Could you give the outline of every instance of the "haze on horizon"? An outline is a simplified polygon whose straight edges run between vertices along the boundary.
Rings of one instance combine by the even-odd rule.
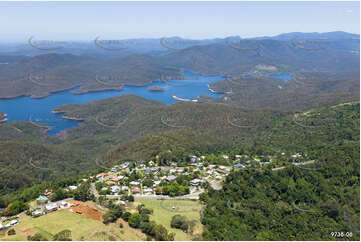
[[[91,40],[100,35],[109,38],[123,39],[132,38],[157,38],[175,36],[179,36],[183,38],[200,39],[222,38],[230,36],[252,37],[273,36],[283,33],[294,32],[321,32],[342,31],[359,34],[360,24],[360,2],[354,2],[105,2],[0,2],[0,21],[3,23],[0,28],[1,32],[0,42],[26,42],[30,36],[46,39],[83,41]]]

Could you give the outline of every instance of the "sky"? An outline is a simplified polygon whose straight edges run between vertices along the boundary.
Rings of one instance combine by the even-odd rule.
[[[295,32],[319,32],[342,31],[359,34],[360,26],[360,2],[355,2],[0,2],[0,42],[17,41],[27,41],[31,35],[38,39],[57,40],[92,40],[97,36],[107,39],[114,38],[118,39],[137,38],[156,38],[176,36],[193,39],[222,38],[230,36],[252,37],[277,35],[282,33]]]

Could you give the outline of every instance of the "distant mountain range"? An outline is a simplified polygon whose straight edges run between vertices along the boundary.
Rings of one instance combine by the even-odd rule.
[[[27,42],[31,41],[36,42],[36,37],[32,36],[22,44],[6,43],[0,43],[0,55],[21,55],[32,56],[47,53],[69,53],[77,55],[86,55],[106,57],[124,56],[132,53],[156,55],[163,54],[171,50],[161,44],[162,40],[173,43],[178,42],[183,42],[184,46],[182,47],[200,46],[212,44],[226,44],[229,38],[235,39],[252,40],[282,40],[286,41],[293,40],[326,40],[330,41],[353,40],[360,40],[360,34],[354,34],[341,31],[333,31],[335,32],[317,33],[306,33],[298,32],[286,33],[274,36],[243,38],[239,36],[232,36],[225,38],[204,39],[200,40],[190,39],[186,39],[177,36],[162,38],[147,38],[129,39],[115,40],[119,42],[119,50],[115,51],[110,51],[102,47],[102,45],[107,46],[104,42],[115,39],[107,39],[106,36],[98,36],[86,41],[76,41],[66,40],[60,45],[62,48],[47,51],[34,48]],[[112,42],[114,49],[117,49]],[[189,44],[190,42],[194,44]]]

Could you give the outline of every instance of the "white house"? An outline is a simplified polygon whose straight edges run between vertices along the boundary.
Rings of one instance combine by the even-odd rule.
[[[133,181],[129,183],[129,184],[133,186],[137,186],[141,183],[134,181]]]
[[[68,189],[72,190],[76,190],[77,188],[77,186],[72,185],[68,187],[70,188]]]
[[[170,176],[169,176],[165,179],[169,182],[170,182],[176,179],[176,176],[172,175]]]
[[[128,191],[129,189],[129,187],[127,186],[122,186],[122,191]]]
[[[196,178],[196,179],[191,180],[190,183],[192,186],[199,186],[199,184],[203,181],[201,180]]]
[[[113,193],[117,193],[120,192],[120,187],[115,185],[113,186],[111,186],[111,190]]]
[[[49,203],[45,205],[45,208],[47,212],[56,211],[58,207],[56,203]]]

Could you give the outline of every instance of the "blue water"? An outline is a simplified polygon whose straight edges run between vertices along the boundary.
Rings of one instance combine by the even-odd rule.
[[[206,94],[216,99],[220,94],[210,92],[207,84],[222,80],[221,76],[203,76],[188,72],[183,73],[187,80],[172,80],[166,83],[156,82],[143,87],[125,86],[123,90],[119,91],[106,91],[94,92],[83,94],[71,94],[71,90],[55,93],[45,98],[39,99],[32,99],[28,97],[22,97],[10,99],[0,99],[0,110],[8,115],[8,122],[23,120],[24,121],[31,121],[52,127],[48,134],[55,135],[61,131],[78,125],[79,121],[63,119],[61,114],[54,114],[50,112],[58,106],[64,104],[82,104],[94,101],[117,96],[124,94],[133,94],[148,99],[155,100],[170,104],[177,102],[172,95],[182,98],[191,99],[196,99],[199,95]],[[149,91],[148,87],[157,85],[163,87],[165,91]]]
[[[280,79],[284,81],[285,82],[287,82],[293,78],[290,74],[281,73],[279,74],[271,74],[268,76]]]

